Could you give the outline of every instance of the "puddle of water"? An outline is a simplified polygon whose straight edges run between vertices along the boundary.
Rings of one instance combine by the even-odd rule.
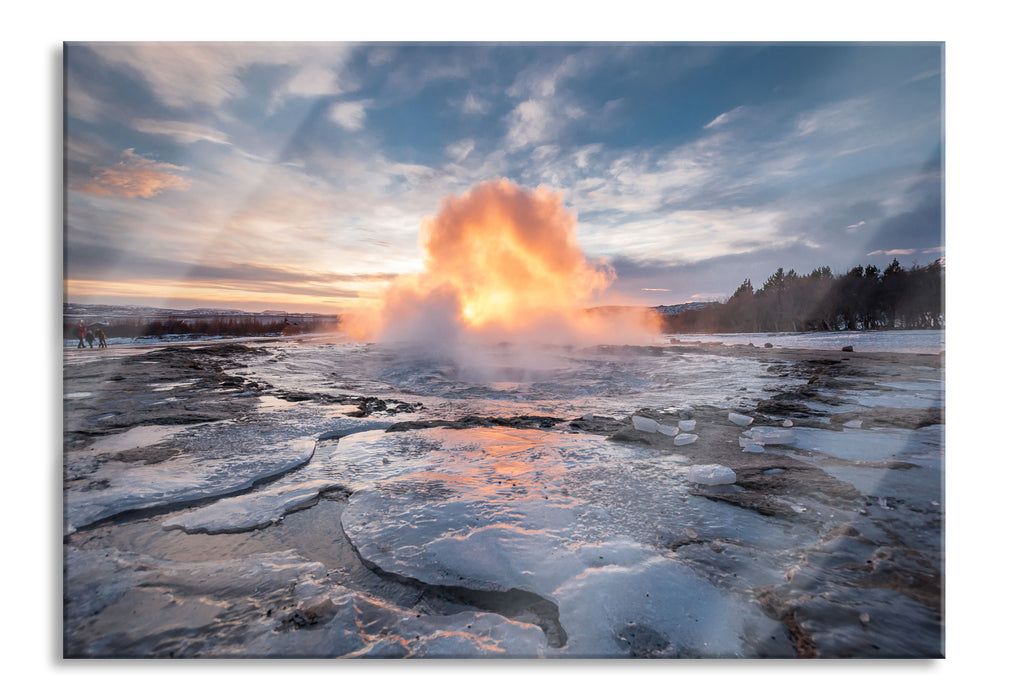
[[[168,439],[186,430],[186,426],[140,426],[132,428],[122,433],[102,437],[94,441],[89,449],[98,452],[116,452],[155,445]]]

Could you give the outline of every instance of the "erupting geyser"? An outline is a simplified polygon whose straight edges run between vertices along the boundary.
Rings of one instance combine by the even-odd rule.
[[[367,335],[383,340],[442,345],[463,338],[493,341],[584,342],[625,341],[646,331],[644,318],[633,320],[595,316],[585,311],[593,296],[606,289],[616,277],[609,265],[587,261],[576,240],[576,216],[562,206],[562,195],[541,186],[534,190],[523,189],[506,179],[483,182],[463,195],[445,198],[436,217],[426,217],[421,224],[421,242],[424,252],[425,273],[397,278],[387,289]]]

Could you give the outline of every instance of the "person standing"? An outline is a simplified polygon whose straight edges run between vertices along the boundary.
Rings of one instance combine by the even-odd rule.
[[[85,325],[83,319],[80,319],[77,328],[77,333],[79,342],[77,348],[81,349],[85,347],[84,343],[87,330]]]

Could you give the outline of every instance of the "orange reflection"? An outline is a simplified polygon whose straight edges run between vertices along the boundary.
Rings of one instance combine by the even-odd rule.
[[[572,436],[536,430],[482,427],[464,430],[434,429],[439,448],[427,455],[428,468],[395,478],[399,485],[410,484],[410,489],[436,499],[459,495],[500,518],[518,503],[553,501],[557,503],[568,501],[567,497],[559,491],[564,473],[571,468],[572,461],[565,453],[572,444]],[[505,519],[499,519],[493,526],[532,532]],[[595,436],[579,435],[578,442],[589,442],[602,439]]]

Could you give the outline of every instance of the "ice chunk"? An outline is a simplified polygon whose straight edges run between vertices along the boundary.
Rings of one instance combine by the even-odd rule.
[[[862,420],[856,420],[851,420],[843,424],[844,427],[853,428],[857,429],[862,427]]]
[[[746,426],[753,422],[753,418],[748,416],[732,412],[728,412],[728,417],[729,421],[737,425],[742,426]]]
[[[788,444],[792,442],[794,438],[793,431],[787,428],[780,428],[769,426],[759,426],[751,429],[749,433],[754,442],[765,445]]]
[[[318,479],[304,482],[283,483],[251,493],[218,501],[208,506],[167,519],[161,523],[164,530],[181,529],[189,533],[199,532],[214,533],[239,532],[253,529],[278,522],[284,515],[306,506],[316,499],[325,491],[337,485],[331,480]]]
[[[740,443],[743,452],[748,453],[761,453],[765,452],[764,446],[758,443],[751,441],[745,441],[741,439]]]
[[[81,527],[127,511],[170,506],[231,495],[248,489],[257,482],[292,471],[308,463],[314,455],[316,444],[314,439],[277,439],[269,445],[256,441],[252,432],[260,429],[254,425],[245,426],[203,424],[187,427],[175,436],[176,441],[205,438],[206,445],[202,452],[174,457],[138,468],[132,463],[120,461],[111,455],[91,471],[90,479],[104,481],[105,488],[88,488],[88,482],[64,491],[65,527],[71,532]],[[80,452],[67,456],[67,469],[83,469],[89,465],[90,454]],[[252,437],[245,445],[241,439]]]
[[[632,423],[634,428],[639,431],[653,433],[658,431],[658,423],[654,420],[646,417],[635,415],[632,418]]]
[[[719,464],[709,464],[705,465],[695,465],[690,467],[687,476],[688,481],[704,485],[722,485],[735,483],[736,479],[735,472],[731,469]]]
[[[673,414],[677,413],[685,417],[689,416],[696,409],[690,405],[685,405],[681,406],[671,406],[663,410],[666,413]]]
[[[689,420],[683,420],[679,421],[678,425],[679,429],[685,432],[689,432],[694,430],[696,426],[696,420],[693,419]]]
[[[679,428],[675,426],[671,426],[662,424],[658,424],[657,429],[659,433],[669,436],[676,436],[679,432]]]
[[[793,426],[794,425],[793,421],[789,419],[785,419],[782,424],[783,427],[789,428]]]
[[[696,441],[698,438],[697,434],[681,433],[674,437],[674,444],[678,446],[690,444]]]

